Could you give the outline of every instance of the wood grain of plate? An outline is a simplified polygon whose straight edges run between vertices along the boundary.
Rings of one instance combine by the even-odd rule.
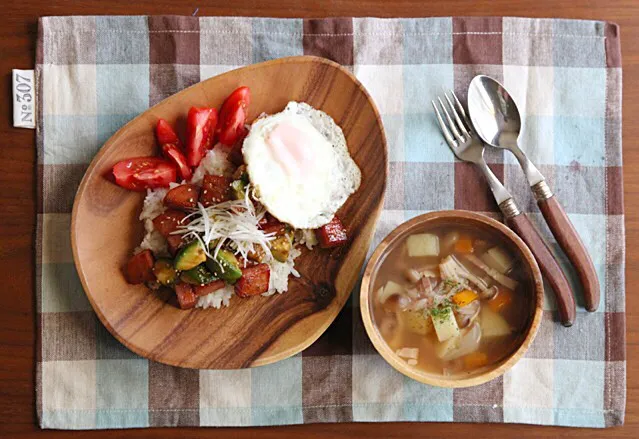
[[[269,364],[292,356],[313,343],[336,317],[352,291],[363,263],[382,207],[387,175],[387,146],[379,114],[368,93],[352,74],[338,64],[322,58],[300,56],[260,63],[226,73],[199,83],[168,98],[131,121],[109,139],[90,165],[80,185],[73,207],[71,234],[74,261],[86,294],[100,320],[117,339],[134,352],[155,361],[187,368],[233,369]],[[114,163],[126,158],[158,154],[153,131],[158,118],[165,118],[183,131],[188,110],[192,106],[212,106],[219,108],[224,98],[239,85],[249,86],[253,95],[249,117],[281,111],[289,101],[303,101],[330,114],[344,131],[350,153],[362,171],[362,184],[358,191],[350,197],[338,213],[350,232],[351,239],[347,247],[330,250],[318,249],[304,252],[295,262],[301,278],[290,278],[289,291],[281,295],[240,299],[234,296],[228,308],[184,311],[177,308],[171,294],[151,293],[146,287],[127,284],[120,270],[143,236],[143,225],[138,219],[144,195],[121,189],[107,179]]]

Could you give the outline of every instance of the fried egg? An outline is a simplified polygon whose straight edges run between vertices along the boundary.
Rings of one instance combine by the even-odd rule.
[[[360,187],[361,171],[350,156],[342,130],[329,115],[304,103],[290,102],[282,112],[259,118],[252,124],[249,134],[244,141],[242,149],[249,177],[256,197],[274,217],[299,229],[313,229],[328,223],[350,195]]]

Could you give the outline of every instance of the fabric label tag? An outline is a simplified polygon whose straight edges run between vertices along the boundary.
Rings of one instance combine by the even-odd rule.
[[[34,76],[34,70],[26,70],[12,69],[12,76],[13,120],[13,126],[23,128],[35,129],[35,118],[36,100]]]

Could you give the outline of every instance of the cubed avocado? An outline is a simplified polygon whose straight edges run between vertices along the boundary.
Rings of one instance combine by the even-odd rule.
[[[185,271],[193,268],[206,261],[206,253],[201,243],[197,239],[181,249],[175,259],[174,264],[176,270]]]
[[[292,246],[291,239],[288,234],[285,234],[277,237],[269,243],[272,255],[277,261],[282,262],[286,262],[288,258]]]
[[[177,273],[175,269],[171,260],[167,259],[158,259],[154,264],[153,271],[155,275],[158,282],[163,285],[168,286],[173,285],[177,279]]]
[[[205,264],[201,264],[191,269],[183,272],[180,277],[183,282],[195,285],[203,285],[212,282],[218,278],[214,275],[206,268]]]
[[[236,180],[231,183],[231,188],[233,196],[234,199],[238,200],[242,200],[245,198],[246,190],[246,184],[241,180]]]
[[[259,245],[254,245],[254,250],[249,252],[247,256],[251,260],[259,263],[264,262],[264,261],[266,257],[266,253],[264,249]]]
[[[208,258],[206,261],[206,266],[219,278],[231,283],[233,283],[239,279],[242,275],[242,271],[234,254],[226,250],[220,249],[214,258]]]

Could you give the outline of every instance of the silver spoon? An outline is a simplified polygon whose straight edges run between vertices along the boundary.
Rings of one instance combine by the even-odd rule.
[[[505,88],[497,81],[487,76],[479,75],[471,81],[468,92],[468,106],[470,118],[478,134],[484,142],[494,147],[506,149],[512,152],[522,168],[541,211],[552,233],[576,269],[583,287],[586,307],[587,311],[595,311],[599,305],[600,297],[599,281],[592,261],[578,234],[557,198],[553,193],[542,175],[519,147],[518,139],[521,128],[521,118],[515,102]]]

